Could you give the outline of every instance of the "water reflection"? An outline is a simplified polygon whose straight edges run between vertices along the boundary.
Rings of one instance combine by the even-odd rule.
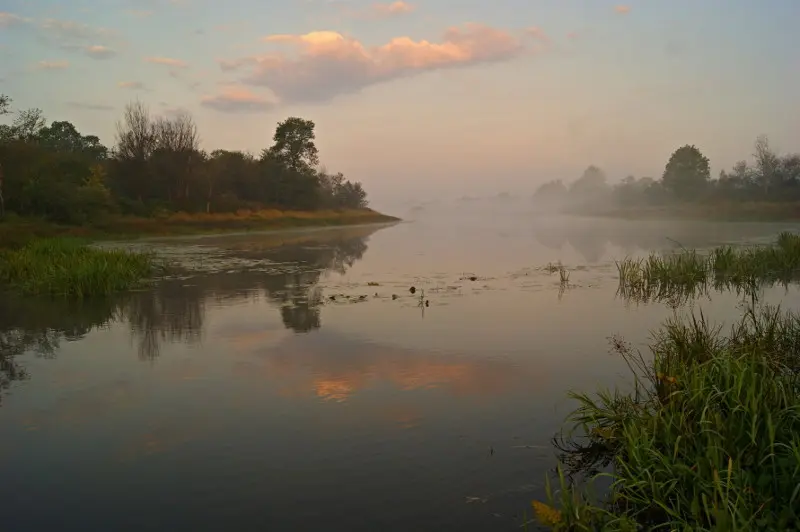
[[[0,297],[0,390],[6,389],[11,383],[26,378],[25,370],[15,361],[18,356],[28,352],[47,357],[56,353],[62,341],[77,341],[93,330],[117,322],[126,322],[141,359],[152,360],[159,356],[163,342],[194,345],[202,340],[207,308],[210,304],[224,305],[248,299],[264,297],[279,310],[284,326],[298,334],[321,328],[321,292],[316,285],[325,272],[343,273],[366,254],[368,236],[375,231],[377,227],[363,227],[284,237],[251,235],[227,240],[224,254],[232,261],[246,258],[253,267],[233,271],[222,268],[210,273],[184,275],[160,281],[150,289],[107,298],[76,302],[15,297]],[[206,247],[213,247],[217,240],[209,238]]]
[[[548,249],[560,250],[567,244],[574,248],[587,263],[594,264],[608,258],[610,246],[617,248],[613,254],[618,258],[622,255],[679,248],[701,248],[745,241],[754,242],[764,238],[770,238],[791,225],[776,223],[672,221],[631,221],[599,218],[554,217],[550,218],[537,218],[533,223],[533,234],[537,242]]]
[[[118,317],[120,309],[117,301],[109,300],[74,302],[59,300],[40,300],[25,298],[4,294],[0,299],[0,401],[2,392],[15,381],[22,380],[27,377],[25,370],[16,362],[16,357],[27,352],[34,352],[37,356],[53,357],[63,340],[72,341],[80,339],[93,329],[106,326]]]
[[[529,385],[537,380],[528,367],[522,367],[504,358],[494,358],[462,356],[452,353],[408,349],[354,340],[332,332],[322,332],[315,335],[299,337],[295,336],[265,347],[263,342],[244,347],[243,354],[255,355],[242,358],[238,366],[243,377],[266,378],[278,385],[281,394],[289,396],[313,396],[326,401],[343,402],[368,389],[386,386],[402,391],[438,389],[452,396],[493,396],[510,393],[516,388]]]

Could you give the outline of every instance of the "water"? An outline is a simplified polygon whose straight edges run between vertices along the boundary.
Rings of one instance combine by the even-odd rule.
[[[673,310],[662,302],[636,306],[618,298],[614,259],[656,250],[768,240],[792,225],[630,222],[536,217],[528,214],[497,211],[428,215],[401,225],[151,241],[134,246],[156,250],[187,270],[148,289],[111,300],[79,304],[4,297],[0,302],[3,398],[0,407],[0,495],[5,511],[0,529],[12,531],[59,530],[175,531],[416,530],[518,530],[531,499],[543,496],[544,476],[555,463],[550,441],[570,407],[566,392],[626,383],[624,364],[608,352],[607,336],[618,333],[638,346]],[[720,294],[695,303],[716,321],[738,317],[736,294]],[[559,260],[570,269],[570,287],[562,291],[558,276],[541,268]],[[765,299],[792,305],[798,301],[796,290],[767,289]],[[418,304],[422,289],[429,306]]]

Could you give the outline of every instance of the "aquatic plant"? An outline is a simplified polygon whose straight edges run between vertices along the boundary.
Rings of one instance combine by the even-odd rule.
[[[540,521],[554,530],[636,530],[662,528],[666,530],[796,530],[800,524],[800,315],[783,312],[779,307],[750,308],[725,336],[701,314],[683,322],[673,317],[653,338],[650,357],[646,357],[621,340],[613,337],[611,347],[625,359],[633,374],[635,386],[632,392],[602,391],[596,394],[573,393],[579,407],[568,417],[574,428],[556,444],[562,452],[557,494],[548,488],[548,502],[537,501],[533,507]],[[590,497],[592,483],[605,478],[612,483],[604,497]],[[575,477],[582,474],[585,481],[575,482]]]
[[[78,298],[105,295],[133,288],[154,273],[156,266],[152,255],[121,250],[100,249],[90,246],[84,240],[65,238],[35,240],[16,250],[6,250],[0,254],[0,283],[13,290],[30,295],[46,295]]]
[[[758,287],[779,283],[786,285],[800,279],[800,235],[784,232],[779,235],[774,244],[765,246],[721,246],[704,255],[695,250],[682,250],[667,254],[652,254],[646,258],[626,258],[616,263],[620,284],[618,294],[628,299],[643,301],[674,298],[685,299],[707,293],[708,288],[735,290],[739,292],[753,293]]]

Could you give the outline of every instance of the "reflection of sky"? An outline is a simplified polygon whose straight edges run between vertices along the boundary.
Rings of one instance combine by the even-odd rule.
[[[645,248],[658,241],[659,228],[622,231],[596,225],[562,226],[563,247],[541,244],[534,225],[509,221],[483,225],[404,224],[370,234],[365,248],[351,243],[348,248],[364,255],[341,273],[305,277],[308,285],[291,287],[303,270],[273,276],[260,272],[203,275],[163,286],[121,304],[120,320],[75,342],[61,342],[54,358],[20,357],[32,379],[14,387],[0,408],[0,467],[13,482],[0,487],[0,498],[19,510],[9,525],[73,523],[90,530],[137,507],[168,527],[205,531],[233,525],[296,530],[328,524],[333,515],[347,530],[403,529],[420,519],[441,524],[438,529],[485,530],[498,522],[513,525],[512,517],[542,488],[537,482],[552,463],[543,450],[519,450],[523,445],[546,446],[568,406],[566,391],[614,384],[626,373],[620,359],[608,354],[607,336],[619,333],[638,346],[672,311],[662,304],[629,307],[615,296],[616,273],[609,250],[595,264],[574,251],[575,234]],[[698,303],[713,320],[735,316],[737,297],[729,294]],[[305,312],[317,313],[320,327],[299,335],[280,308],[293,305],[303,323]],[[317,270],[339,253],[305,241],[305,267]],[[538,268],[557,259],[571,266],[570,288],[559,297],[558,278]],[[131,325],[151,327],[158,350],[142,357],[143,334]],[[423,313],[407,290],[411,283],[424,290],[431,304]],[[33,306],[27,314],[16,312],[16,326],[34,327]],[[464,503],[467,496],[489,496],[490,503],[477,509]],[[283,260],[294,253],[289,242],[270,256]],[[135,531],[148,528],[143,516],[125,524]],[[33,511],[40,500],[53,500],[46,513]],[[248,236],[230,247],[252,251]],[[103,323],[102,307],[84,321]],[[364,302],[352,303],[342,296],[369,295]],[[465,272],[480,275],[479,281],[460,281]],[[770,289],[769,300],[782,298],[781,288]],[[317,302],[305,294],[313,287],[321,292]],[[685,234],[672,227],[660,229],[662,234]],[[719,229],[696,232],[724,238]],[[72,318],[80,318],[81,309],[71,308]]]

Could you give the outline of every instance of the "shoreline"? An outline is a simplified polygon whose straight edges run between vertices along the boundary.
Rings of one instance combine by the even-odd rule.
[[[264,211],[212,215],[188,215],[181,213],[159,218],[120,217],[80,226],[63,225],[30,218],[13,218],[0,222],[0,248],[16,247],[40,238],[72,237],[100,241],[156,240],[186,237],[202,237],[222,235],[239,235],[255,233],[297,232],[368,225],[395,224],[403,221],[399,218],[370,210],[346,211]]]
[[[701,221],[738,222],[800,222],[800,203],[795,202],[777,203],[749,202],[747,203],[689,204],[666,206],[624,207],[604,209],[587,209],[582,211],[573,209],[565,209],[562,214],[576,216],[630,220],[674,221],[678,220]]]

